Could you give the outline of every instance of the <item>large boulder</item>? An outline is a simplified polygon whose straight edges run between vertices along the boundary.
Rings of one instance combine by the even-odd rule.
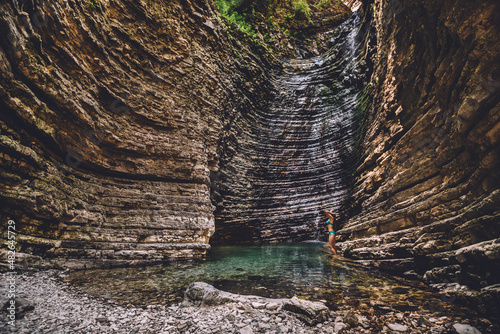
[[[295,314],[297,318],[298,318],[307,324],[311,326],[315,325],[318,323],[323,322],[328,318],[329,310],[327,306],[321,302],[314,302],[300,299],[295,296],[293,298],[285,302],[282,308]]]
[[[219,305],[231,302],[237,302],[247,304],[256,309],[265,309],[274,310],[280,308],[285,299],[274,299],[250,295],[239,295],[219,290],[209,284],[202,282],[194,282],[189,285],[185,293],[183,303],[182,301],[181,306],[204,306]]]
[[[231,294],[217,289],[211,285],[203,282],[194,282],[189,285],[185,293],[184,299],[182,303],[183,306],[201,306],[218,305],[223,304],[229,302],[235,302],[236,298]]]
[[[9,314],[15,314],[16,319],[18,320],[23,318],[27,312],[34,310],[35,307],[31,302],[24,298],[20,297],[17,297],[12,300],[8,300],[4,302],[1,310],[9,315]],[[13,304],[15,309],[11,311],[10,307],[12,307]]]

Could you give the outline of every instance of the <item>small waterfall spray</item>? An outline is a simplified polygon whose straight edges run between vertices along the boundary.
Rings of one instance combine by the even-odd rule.
[[[227,173],[222,175],[223,190],[216,214],[217,225],[219,230],[217,242],[243,243],[318,240],[326,237],[324,219],[321,212],[326,209],[336,211],[342,206],[348,192],[355,145],[355,136],[358,126],[356,118],[357,99],[360,88],[357,82],[356,37],[360,19],[355,15],[331,33],[330,50],[322,56],[302,59],[306,53],[299,53],[296,59],[283,60],[281,67],[276,69],[273,76],[276,89],[269,105],[254,112],[242,115],[239,125],[241,130],[238,134],[238,145],[223,168]]]
[[[257,216],[264,239],[271,240],[289,239],[298,240],[319,239],[323,232],[323,219],[320,212],[325,209],[338,210],[341,206],[347,192],[351,157],[354,151],[354,137],[357,126],[355,112],[359,88],[355,85],[357,70],[356,49],[356,36],[359,19],[356,14],[352,18],[336,30],[332,39],[332,47],[326,55],[307,59],[293,59],[285,62],[281,73],[276,78],[278,93],[270,109],[258,114],[260,127],[255,138],[256,162],[257,168],[254,175],[256,194],[253,214]]]

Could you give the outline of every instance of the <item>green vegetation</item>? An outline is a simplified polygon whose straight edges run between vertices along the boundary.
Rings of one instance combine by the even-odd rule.
[[[89,0],[88,3],[88,5],[91,9],[96,10],[100,8],[101,6],[100,2],[97,0]]]
[[[321,11],[322,11],[329,8],[333,6],[338,6],[340,0],[318,0],[313,6],[316,10]]]
[[[214,0],[222,16],[232,23],[236,24],[240,31],[252,37],[254,37],[256,33],[252,27],[247,21],[246,13],[241,14],[236,10],[237,6],[241,4],[244,0]]]
[[[306,0],[295,0],[293,5],[294,13],[295,11],[295,16],[301,17],[301,16],[305,17],[309,19],[311,15],[309,5]]]
[[[322,45],[322,41],[315,42],[316,29],[310,29],[319,24],[326,25],[330,22],[337,23],[348,17],[348,10],[340,0],[214,0],[219,12],[218,17],[221,21],[245,34],[265,50],[274,52],[281,55],[294,53],[293,47],[298,39],[319,49]]]

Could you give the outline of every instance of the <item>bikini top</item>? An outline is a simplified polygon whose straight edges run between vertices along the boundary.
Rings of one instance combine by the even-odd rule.
[[[326,223],[328,225],[332,225],[333,227],[333,225],[329,220],[329,218]]]

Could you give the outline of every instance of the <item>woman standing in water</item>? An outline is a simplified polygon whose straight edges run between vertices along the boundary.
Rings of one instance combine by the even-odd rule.
[[[329,211],[324,210],[326,211],[324,211],[328,218],[327,222],[326,222],[329,234],[329,246],[331,250],[334,255],[337,255],[337,252],[335,244],[336,233],[334,229],[335,219],[336,214],[330,211]]]

